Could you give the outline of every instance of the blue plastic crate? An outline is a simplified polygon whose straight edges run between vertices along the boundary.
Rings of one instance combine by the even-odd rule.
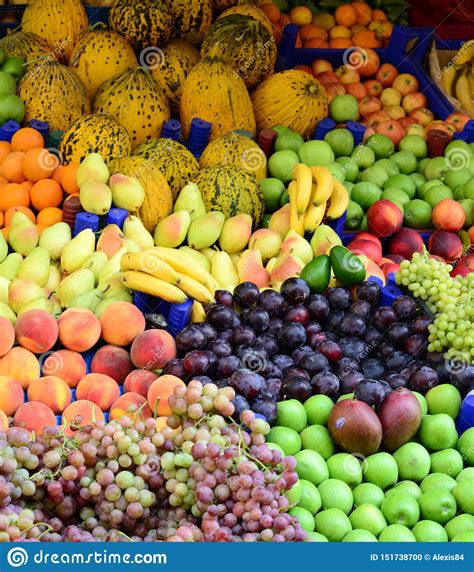
[[[6,36],[9,31],[20,27],[23,13],[27,5],[0,5],[0,16],[6,14],[15,14],[17,22],[0,22],[0,38]]]
[[[108,24],[109,18],[110,7],[103,7],[85,6],[86,13],[90,24],[92,25],[100,22]]]

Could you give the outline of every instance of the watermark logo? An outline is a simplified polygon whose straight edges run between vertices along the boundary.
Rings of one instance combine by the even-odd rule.
[[[152,70],[163,67],[165,60],[165,55],[162,49],[154,46],[149,46],[141,51],[139,58],[139,62],[141,66],[150,70]]]
[[[446,161],[447,167],[451,170],[455,171],[460,170],[469,166],[470,161],[470,157],[468,153],[465,149],[459,148],[453,148],[446,153]]]
[[[263,151],[259,148],[251,148],[244,151],[242,155],[242,166],[247,170],[252,171],[256,171],[260,169],[265,168],[267,160],[265,155]]]
[[[19,547],[14,547],[9,550],[7,554],[7,561],[8,565],[14,568],[24,566],[28,563],[28,555],[27,551],[23,548]]]
[[[367,53],[365,49],[358,47],[351,47],[344,51],[343,58],[343,64],[347,67],[356,70],[364,66],[368,59]]]
[[[453,357],[453,358],[445,360],[445,367],[448,372],[453,375],[458,375],[464,372],[469,365],[470,364],[458,357]]]

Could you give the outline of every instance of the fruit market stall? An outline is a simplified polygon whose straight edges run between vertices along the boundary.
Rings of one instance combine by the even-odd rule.
[[[1,542],[474,542],[474,334],[472,301],[474,293],[474,123],[470,107],[456,111],[441,90],[431,84],[422,64],[434,37],[433,30],[404,28],[405,7],[323,1],[317,8],[279,2],[117,0],[83,5],[79,0],[34,0],[16,9],[15,29],[0,39],[0,536]],[[473,79],[469,48],[464,46],[453,66],[457,78]]]

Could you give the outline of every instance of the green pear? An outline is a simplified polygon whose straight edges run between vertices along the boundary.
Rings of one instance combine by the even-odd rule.
[[[10,280],[14,280],[17,276],[19,268],[23,259],[22,255],[18,253],[10,253],[0,265],[0,276],[1,276]]]
[[[84,308],[94,312],[99,302],[103,300],[104,296],[103,292],[96,288],[89,291],[81,294],[72,299],[69,304],[69,308],[75,307],[80,308]]]
[[[107,279],[106,286],[104,293],[106,298],[114,297],[119,296],[123,297],[123,301],[132,301],[133,297],[130,293],[130,291],[123,283],[122,279],[123,275],[121,271],[117,273],[112,275]]]
[[[2,276],[0,276],[0,302],[8,303],[8,290],[9,288],[10,280]]]
[[[8,244],[5,239],[2,232],[0,232],[0,264],[4,261],[7,256],[8,252]]]
[[[18,318],[27,312],[31,310],[43,310],[50,314],[54,314],[54,305],[52,301],[48,298],[38,298],[33,300],[22,306],[18,312],[17,316]]]
[[[313,253],[311,245],[307,240],[292,229],[290,229],[287,234],[281,246],[280,253],[286,253],[295,255],[306,264],[307,264],[313,260]]]
[[[110,176],[109,185],[112,192],[112,199],[115,206],[132,212],[138,210],[144,202],[145,196],[145,192],[143,187],[137,178],[117,173]]]
[[[71,228],[66,222],[59,222],[45,229],[42,233],[39,239],[39,246],[47,249],[51,260],[54,261],[59,259],[64,248],[71,240]]]
[[[45,290],[49,291],[50,293],[57,294],[61,280],[61,273],[56,265],[51,265],[50,268],[49,277],[47,282],[45,286]]]
[[[35,282],[41,287],[45,287],[48,281],[50,273],[50,262],[49,253],[47,249],[43,247],[36,247],[26,256],[20,265],[18,273],[18,278]]]
[[[328,253],[331,247],[337,245],[342,245],[341,237],[336,233],[333,229],[327,225],[321,224],[315,230],[310,242],[313,252],[314,257],[324,254]]]
[[[154,241],[152,236],[148,230],[145,227],[139,218],[130,214],[125,220],[123,226],[123,232],[126,238],[128,238],[132,240],[138,244],[142,250],[154,247]]]
[[[29,302],[38,298],[46,298],[44,289],[34,282],[22,280],[16,277],[9,285],[9,304],[15,313],[18,313],[21,307]]]
[[[109,171],[101,155],[97,153],[89,153],[84,159],[79,166],[76,173],[76,184],[81,188],[83,184],[90,181],[92,182],[107,183],[109,179]]]
[[[80,268],[63,279],[59,287],[59,300],[63,308],[67,308],[73,299],[82,294],[94,289],[95,284],[95,280],[93,272],[86,268]]]
[[[185,210],[177,211],[161,220],[156,227],[154,235],[154,245],[173,248],[180,246],[186,238],[191,222],[191,218],[189,212]]]
[[[200,218],[206,214],[206,209],[200,192],[198,186],[194,183],[188,183],[180,192],[174,205],[173,211],[176,212],[181,210],[185,210],[189,212],[192,222],[197,219]]]
[[[110,278],[116,274],[121,272],[121,260],[122,256],[126,253],[124,248],[122,248],[105,264],[100,273],[98,279],[98,288],[104,291],[107,287]]]
[[[190,247],[185,245],[180,247],[179,249],[193,257],[200,266],[202,266],[206,271],[211,272],[211,262],[205,255],[198,251]]]
[[[65,274],[71,274],[80,268],[85,261],[95,250],[95,235],[91,229],[86,229],[82,231],[65,246],[61,253],[61,268]]]
[[[200,218],[193,221],[190,225],[187,238],[189,247],[199,249],[209,247],[217,241],[221,233],[225,221],[225,217],[223,213],[219,211],[211,211]]]
[[[14,325],[15,325],[17,318],[16,314],[14,312],[8,303],[2,302],[0,302],[0,317],[3,317],[7,319]]]
[[[215,255],[217,254],[218,250],[214,248],[206,247],[207,248],[200,249],[199,252],[208,259],[208,260],[212,265],[212,261]]]
[[[225,221],[219,239],[220,248],[230,254],[240,252],[246,248],[251,235],[253,221],[251,216],[247,214],[240,214],[229,218]]]
[[[82,265],[82,268],[87,268],[93,272],[95,279],[95,284],[97,284],[99,279],[100,274],[107,263],[108,262],[108,258],[106,253],[102,251],[96,251],[89,256]]]
[[[129,252],[138,252],[142,250],[138,244],[133,240],[129,238],[125,238],[124,243],[123,241],[123,246],[126,250],[127,254]]]
[[[9,233],[9,242],[12,249],[19,254],[25,255],[32,251],[37,245],[39,241],[39,230],[29,218],[20,211],[18,211],[13,215]]]
[[[98,215],[104,215],[109,211],[112,205],[112,193],[109,187],[104,183],[89,181],[82,184],[80,188],[80,201],[82,206],[85,211]]]

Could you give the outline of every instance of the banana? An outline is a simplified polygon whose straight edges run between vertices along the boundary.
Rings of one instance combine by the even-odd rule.
[[[205,285],[207,289],[213,293],[218,287],[215,280],[212,275],[199,265],[191,256],[180,250],[163,247],[155,247],[149,250],[155,253],[177,271],[190,277]]]
[[[459,78],[457,82],[455,87],[456,91],[456,97],[460,102],[462,107],[471,117],[474,116],[474,104],[472,100],[471,84],[470,77],[470,70],[464,69]]]
[[[312,174],[310,168],[306,165],[302,163],[298,163],[292,170],[292,176],[295,181],[297,186],[296,201],[296,207],[299,215],[303,214],[306,210],[310,201],[312,190]]]
[[[474,56],[474,40],[470,40],[465,42],[458,51],[457,55],[453,58],[453,62],[456,66],[460,66],[464,64],[469,63]]]
[[[192,323],[201,322],[205,322],[206,318],[206,315],[202,304],[199,302],[195,300],[192,307],[191,314],[191,321]]]
[[[200,282],[191,277],[181,273],[178,273],[179,279],[179,287],[185,294],[199,302],[207,304],[214,302],[214,298],[212,293]]]
[[[288,191],[290,200],[290,228],[302,236],[304,235],[304,213],[300,215],[297,209],[297,193],[298,189],[296,181],[291,181],[288,187]]]
[[[179,288],[155,277],[143,272],[130,270],[123,273],[122,282],[127,288],[161,298],[172,303],[184,303],[187,299],[186,294]]]
[[[172,266],[171,266],[154,253],[147,251],[125,253],[122,257],[120,264],[122,271],[134,270],[144,272],[171,284],[177,285],[179,282],[179,276]]]
[[[453,97],[456,97],[454,90],[454,86],[457,80],[458,72],[454,66],[450,66],[446,69],[442,71],[441,82],[443,88],[446,93],[447,94]]]
[[[320,205],[316,206],[314,204],[310,205],[306,212],[304,221],[305,227],[306,232],[314,232],[316,228],[320,225],[323,219],[326,210],[327,202],[325,202]]]
[[[334,190],[331,196],[330,200],[330,204],[329,208],[327,212],[327,216],[328,220],[334,220],[340,217],[347,209],[349,202],[349,195],[346,189],[343,184],[336,180],[334,180]]]
[[[332,195],[334,188],[334,180],[330,172],[322,166],[313,166],[311,169],[312,177],[316,187],[313,186],[313,190],[311,198],[312,204],[318,206],[326,202]]]

